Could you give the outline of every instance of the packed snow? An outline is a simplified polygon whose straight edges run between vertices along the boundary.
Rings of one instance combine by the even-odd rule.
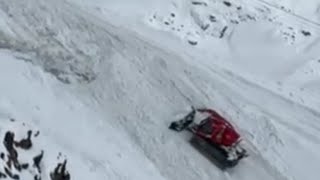
[[[29,130],[40,133],[31,137],[33,144],[30,150],[17,149],[19,162],[30,164],[27,171],[11,171],[23,180],[33,179],[37,174],[44,180],[53,180],[50,176],[59,162],[67,161],[67,169],[73,179],[117,179],[194,180],[198,179],[255,180],[286,180],[317,180],[320,144],[320,94],[320,61],[318,56],[320,23],[319,14],[319,5],[318,1],[268,0],[138,0],[76,0],[10,1],[0,0],[0,93],[0,138],[4,138],[7,131],[15,132],[15,141],[25,138]],[[170,122],[178,119],[188,113],[190,106],[215,108],[234,124],[243,136],[250,156],[233,169],[222,171],[204,157],[189,144],[190,133],[174,133],[167,128]],[[33,164],[33,159],[44,150],[40,173]],[[0,174],[5,172],[7,157],[0,164]],[[5,147],[1,146],[0,151],[5,153]]]

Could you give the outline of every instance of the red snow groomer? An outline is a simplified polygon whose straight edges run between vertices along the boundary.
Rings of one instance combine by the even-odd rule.
[[[192,145],[203,153],[212,161],[222,169],[230,168],[236,166],[241,159],[248,156],[247,151],[240,145],[241,137],[239,133],[235,129],[230,122],[229,122],[215,111],[211,109],[198,109],[192,108],[192,111],[181,120],[175,121],[170,124],[169,128],[176,131],[181,131],[186,129],[194,134],[190,141]],[[195,116],[197,112],[207,116],[198,124],[194,123]]]

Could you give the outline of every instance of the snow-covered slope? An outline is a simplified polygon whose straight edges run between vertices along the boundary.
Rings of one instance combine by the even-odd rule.
[[[55,157],[61,152],[68,160],[67,167],[73,179],[200,179],[233,179],[252,180],[257,178],[266,180],[317,179],[317,164],[320,158],[317,153],[320,148],[319,103],[317,90],[319,81],[317,64],[318,28],[316,24],[263,4],[259,1],[230,1],[231,5],[222,1],[200,1],[204,2],[161,0],[137,1],[111,0],[77,1],[69,0],[23,1],[0,1],[0,37],[1,57],[0,67],[1,79],[1,137],[8,129],[18,133],[18,139],[25,135],[28,128],[39,130],[41,135],[34,139],[34,149],[26,155],[21,151],[23,160],[28,161],[41,150],[45,150],[42,179],[50,179],[49,174],[59,160]],[[222,172],[208,161],[188,144],[188,134],[176,134],[167,129],[168,124],[186,113],[190,105],[213,107],[230,119],[244,135],[251,156],[230,172]],[[22,173],[23,179],[31,179],[34,172]],[[11,122],[11,117],[17,121]]]
[[[20,139],[25,136],[28,130],[39,131],[40,133],[38,137],[33,139],[33,148],[29,151],[18,150],[19,156],[19,160],[23,163],[29,163],[30,168],[33,165],[32,159],[44,149],[44,157],[41,163],[42,171],[42,179],[49,179],[49,175],[54,169],[58,162],[68,159],[67,168],[71,175],[71,179],[164,179],[155,168],[124,132],[116,128],[105,122],[107,118],[112,118],[112,116],[102,117],[92,109],[67,93],[61,83],[38,67],[26,62],[20,60],[23,58],[31,58],[24,55],[1,50],[1,90],[2,94],[0,108],[1,127],[0,127],[2,139],[6,131],[12,131],[16,134],[16,138]],[[21,174],[21,179],[32,180],[37,171],[31,169]],[[136,164],[144,164],[143,170]],[[4,151],[4,147],[1,147],[1,151]],[[0,172],[4,172],[2,167]],[[10,121],[14,118],[14,122]]]
[[[135,31],[144,37],[148,37],[165,48],[172,40],[164,40],[163,35],[171,38],[180,40],[185,44],[191,43],[189,48],[172,46],[171,50],[184,51],[184,54],[191,54],[199,62],[210,65],[218,65],[261,85],[283,95],[309,107],[316,107],[320,105],[318,99],[312,97],[319,97],[317,90],[318,86],[315,82],[319,79],[317,66],[319,62],[318,52],[319,42],[319,24],[305,16],[299,16],[277,7],[281,4],[296,4],[291,1],[267,1],[251,0],[247,1],[241,0],[224,1],[220,0],[184,1],[180,0],[170,1],[129,1],[102,1],[98,0],[92,1],[77,1],[69,0],[88,10],[101,18],[119,26]],[[301,10],[312,13],[311,5],[316,3],[312,1],[307,3],[303,6],[296,6]]]
[[[279,8],[288,12],[289,13],[293,14],[298,17],[307,19],[308,21],[312,21],[316,23],[319,23],[320,17],[319,5],[320,5],[319,1],[315,0],[309,0],[306,4],[306,1],[300,0],[267,0],[263,1],[260,1],[260,2]]]

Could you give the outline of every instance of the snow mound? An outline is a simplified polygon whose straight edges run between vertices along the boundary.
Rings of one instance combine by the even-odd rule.
[[[148,24],[157,29],[170,32],[187,41],[192,45],[196,45],[204,40],[228,37],[232,32],[235,29],[240,25],[250,22],[261,22],[268,23],[276,27],[281,35],[281,39],[285,40],[289,44],[297,44],[309,40],[303,37],[313,34],[306,29],[300,29],[304,27],[295,26],[281,17],[278,16],[275,10],[267,6],[255,3],[247,2],[241,0],[223,1],[225,0],[209,1],[203,1],[171,2],[166,11],[159,8],[153,11],[146,20]]]

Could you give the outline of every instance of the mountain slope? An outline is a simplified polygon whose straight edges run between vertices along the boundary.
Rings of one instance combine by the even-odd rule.
[[[72,95],[68,94],[63,85],[37,67],[15,58],[10,51],[1,51],[1,83],[1,91],[3,95],[1,99],[1,138],[5,132],[10,130],[16,133],[19,139],[29,129],[41,131],[39,137],[34,139],[32,151],[28,153],[21,150],[19,158],[21,161],[30,160],[42,150],[44,150],[44,158],[41,166],[43,170],[42,175],[42,179],[49,179],[49,175],[53,170],[56,164],[64,159],[68,160],[68,168],[72,179],[89,179],[87,178],[101,179],[105,178],[112,179],[163,179],[144,155],[129,139],[121,130],[115,128],[104,122],[107,117],[102,117],[96,112],[89,107],[78,100]],[[21,179],[33,179],[33,172],[23,172]],[[143,169],[138,168],[136,163],[145,165]],[[14,54],[20,57],[29,57],[21,54]],[[10,122],[11,117],[15,119],[15,122]],[[58,159],[60,152],[62,156]]]
[[[92,10],[90,6],[81,9],[71,1],[46,1],[40,2],[33,0],[25,1],[1,1],[1,48],[8,50],[0,52],[5,61],[1,61],[2,82],[7,82],[1,85],[3,95],[1,111],[3,122],[13,117],[45,133],[39,139],[39,149],[49,149],[43,165],[46,170],[42,175],[44,179],[49,179],[48,174],[53,168],[58,152],[62,151],[67,156],[69,171],[74,179],[184,179],[238,179],[249,180],[258,178],[262,179],[316,179],[316,164],[320,158],[316,153],[319,148],[319,114],[311,104],[302,104],[278,92],[273,86],[265,88],[279,77],[270,78],[274,73],[266,71],[267,79],[251,76],[257,72],[246,73],[240,68],[209,61],[211,59],[232,60],[232,56],[239,57],[235,49],[242,53],[241,45],[246,41],[237,39],[235,44],[232,38],[225,40],[201,39],[218,50],[209,56],[201,49],[182,42],[170,34],[152,29],[135,21],[145,16],[138,14],[127,21],[115,16],[103,16]],[[177,134],[168,130],[168,124],[186,113],[191,105],[213,107],[232,121],[243,134],[250,152],[251,156],[233,170],[223,173],[192,148],[187,141],[189,136],[185,133]],[[9,126],[10,122],[2,124],[2,132],[11,129],[20,130],[20,126]],[[149,1],[149,7],[166,7],[166,1],[156,1],[160,4],[154,4]],[[269,46],[278,45],[277,47],[287,49],[277,38]],[[257,29],[268,30],[268,26],[262,23]],[[119,7],[126,9],[121,0],[117,1]],[[80,1],[82,6],[91,4],[87,1]],[[141,32],[128,31],[129,26]],[[222,56],[223,52],[230,52],[230,56]],[[234,39],[242,35],[237,35],[234,28]],[[236,48],[229,51],[228,47],[232,45]],[[304,158],[296,158],[301,154],[305,154]],[[296,68],[296,62],[292,62],[291,66]],[[257,63],[256,68],[265,68]],[[127,17],[135,12],[128,11]],[[249,24],[244,24],[244,32]],[[101,2],[92,0],[92,4]],[[121,27],[125,22],[127,26]],[[306,93],[311,98],[312,94]]]

